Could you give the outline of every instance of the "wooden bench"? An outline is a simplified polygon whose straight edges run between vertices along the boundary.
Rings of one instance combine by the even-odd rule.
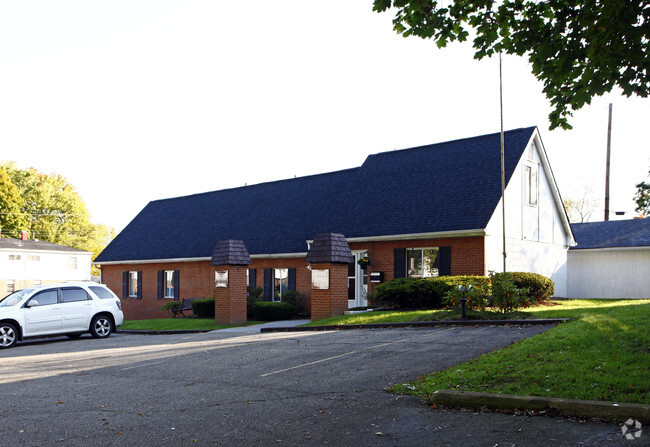
[[[192,309],[192,301],[199,298],[187,298],[182,300],[181,305],[180,307],[176,308],[172,308],[171,310],[173,318],[174,318],[179,314],[184,316],[182,317],[188,317],[183,313],[186,311],[191,311]]]

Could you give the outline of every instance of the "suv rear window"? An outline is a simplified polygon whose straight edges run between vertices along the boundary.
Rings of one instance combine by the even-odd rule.
[[[105,287],[95,286],[89,286],[89,289],[96,294],[99,298],[104,299],[113,299],[117,298],[109,289]]]
[[[64,303],[82,301],[89,300],[90,298],[85,290],[78,288],[62,288],[62,299]]]

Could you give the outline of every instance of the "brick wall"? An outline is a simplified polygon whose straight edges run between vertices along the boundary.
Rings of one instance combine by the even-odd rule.
[[[157,271],[162,270],[180,270],[180,298],[214,297],[214,266],[210,266],[208,260],[198,262],[141,264],[135,265],[108,265],[102,266],[102,281],[122,299],[122,305],[126,320],[133,320],[170,317],[169,312],[159,310],[170,298],[157,299]],[[264,273],[264,268],[296,268],[296,289],[305,295],[304,309],[308,312],[310,307],[311,278],[307,262],[302,258],[290,258],[286,259],[254,259],[253,264],[248,267],[257,269],[256,277],[258,286],[263,287]],[[142,299],[126,298],[122,296],[123,271],[142,271]]]
[[[109,286],[118,296],[122,297],[122,272],[127,271],[143,271],[142,299],[130,298],[122,298],[123,308],[126,320],[169,317],[168,313],[161,311],[160,307],[170,299],[157,300],[157,271],[162,270],[180,270],[180,298],[214,297],[214,267],[210,266],[208,261],[182,263],[127,265],[110,265],[102,266],[103,283]],[[466,238],[454,238],[401,241],[386,241],[349,244],[352,250],[367,250],[372,263],[367,272],[381,271],[385,273],[385,281],[393,279],[394,255],[394,248],[420,248],[446,246],[451,246],[451,275],[485,275],[484,237],[468,237]],[[264,268],[296,268],[296,289],[306,296],[305,310],[309,311],[311,304],[311,273],[304,258],[277,258],[275,259],[253,259],[253,264],[248,268],[256,268],[257,286],[263,287],[264,275]],[[369,284],[369,292],[374,293],[375,284]],[[344,278],[347,287],[347,271]]]
[[[380,271],[384,271],[384,281],[388,281],[394,278],[393,272],[394,264],[394,249],[401,248],[423,248],[447,246],[451,246],[451,275],[486,275],[485,266],[484,237],[466,237],[463,238],[425,239],[419,240],[364,242],[349,243],[351,250],[367,250],[371,263],[367,273]],[[374,293],[374,289],[378,284],[370,283],[369,288],[369,293]]]
[[[312,301],[311,316],[312,320],[317,320],[330,317],[342,315],[348,306],[348,290],[347,286],[348,272],[348,264],[318,264],[313,266],[315,269],[325,269],[329,270],[329,288],[320,290],[316,289],[312,290]]]
[[[123,311],[127,320],[134,320],[156,318],[165,318],[171,315],[167,312],[159,310],[163,305],[172,300],[169,298],[157,299],[157,280],[158,270],[180,270],[180,298],[214,297],[214,270],[206,260],[202,262],[141,264],[137,265],[110,265],[102,266],[102,282],[121,298]],[[142,298],[123,298],[123,271],[142,271]]]
[[[215,320],[216,324],[224,324],[229,325],[246,323],[247,317],[247,295],[246,272],[246,267],[242,266],[217,266],[212,269],[221,271],[228,270],[228,287],[219,287],[214,289],[215,305]]]

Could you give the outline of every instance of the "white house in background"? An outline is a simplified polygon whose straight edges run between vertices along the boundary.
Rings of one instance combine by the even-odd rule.
[[[538,131],[533,133],[505,191],[506,249],[506,270],[511,271],[539,273],[552,279],[555,284],[555,297],[565,297],[567,293],[567,249],[576,244],[573,235],[567,214]],[[503,272],[503,234],[502,203],[500,199],[498,204],[485,230],[486,271]]]
[[[34,285],[52,283],[64,281],[82,281],[91,280],[91,261],[92,253],[70,247],[37,240],[29,240],[24,235],[22,239],[0,237],[0,298],[16,290]]]
[[[571,248],[568,253],[568,298],[650,298],[650,218],[617,221],[610,221],[575,224],[571,225],[578,245]]]

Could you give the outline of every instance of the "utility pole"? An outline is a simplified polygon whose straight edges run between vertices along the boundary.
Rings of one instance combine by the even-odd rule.
[[[609,116],[608,123],[607,144],[606,167],[605,203],[604,218],[605,222],[609,220],[609,216],[610,210],[609,202],[610,196],[609,198],[610,186],[609,187],[610,179],[610,168],[611,146],[611,136],[612,114],[612,102],[609,105]]]
[[[505,209],[505,165],[504,142],[503,108],[503,93],[502,70],[502,62],[501,51],[499,54],[499,65],[500,87],[500,115],[501,129],[500,134],[501,156],[501,170],[502,214],[503,256],[503,272],[506,273],[506,232]]]

